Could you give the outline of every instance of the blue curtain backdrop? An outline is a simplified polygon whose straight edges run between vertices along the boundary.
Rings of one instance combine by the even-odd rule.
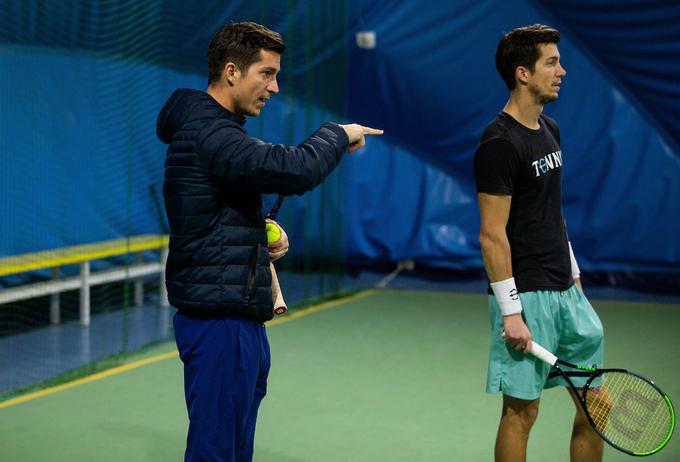
[[[476,270],[482,267],[478,241],[478,220],[471,162],[481,132],[507,99],[506,89],[495,71],[493,57],[499,36],[515,27],[541,21],[561,29],[560,53],[567,72],[559,100],[545,109],[560,124],[563,145],[565,214],[571,239],[584,271],[659,272],[673,274],[680,272],[680,57],[680,3],[667,1],[389,1],[307,2],[205,1],[197,5],[176,1],[58,2],[0,0],[0,257],[135,234],[164,232],[155,197],[161,190],[165,147],[155,139],[155,118],[166,97],[177,87],[205,88],[205,52],[212,33],[227,21],[257,20],[282,33],[290,46],[282,62],[281,94],[272,99],[262,120],[249,120],[247,129],[266,140],[295,144],[326,120],[354,121],[386,129],[386,135],[346,161],[334,179],[341,182],[342,199],[331,207],[344,218],[344,249],[351,262],[391,262],[410,257],[427,266]],[[363,50],[355,45],[356,31],[376,31],[376,48]],[[302,200],[287,205],[298,218],[310,203]],[[310,246],[315,258],[324,258],[323,246]],[[318,74],[332,65],[338,75]],[[305,201],[322,200],[319,191]]]

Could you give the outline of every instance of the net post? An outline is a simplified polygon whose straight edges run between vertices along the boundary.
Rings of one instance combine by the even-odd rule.
[[[84,326],[90,326],[90,265],[89,261],[85,261],[80,264],[80,281],[81,285],[80,290],[80,324]]]
[[[50,297],[50,320],[51,324],[56,325],[60,324],[60,293],[55,291]],[[59,266],[55,266],[52,270],[52,278],[56,283],[60,278],[60,271]]]
[[[134,302],[136,307],[140,307],[143,305],[144,295],[143,277],[139,277],[135,279],[134,288]],[[142,252],[138,252],[136,255],[136,264],[139,265],[142,263]]]

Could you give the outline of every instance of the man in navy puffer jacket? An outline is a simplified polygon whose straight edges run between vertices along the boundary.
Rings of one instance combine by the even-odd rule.
[[[247,116],[257,116],[271,95],[279,92],[276,78],[285,46],[280,34],[254,23],[234,23],[223,26],[214,36],[208,51],[209,83],[207,92],[187,89],[175,90],[158,116],[157,133],[160,140],[169,145],[165,165],[164,197],[170,228],[170,247],[166,270],[166,282],[170,303],[178,310],[174,319],[176,341],[184,367],[185,393],[190,423],[184,461],[251,461],[257,411],[265,392],[270,360],[269,347],[263,323],[273,317],[270,262],[261,197],[264,193],[301,194],[319,185],[338,164],[346,151],[352,152],[365,144],[364,136],[383,132],[356,124],[347,125],[325,124],[297,147],[265,143],[248,135],[243,127]]]

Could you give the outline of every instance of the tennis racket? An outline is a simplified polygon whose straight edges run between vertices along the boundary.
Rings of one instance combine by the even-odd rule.
[[[272,279],[272,287],[273,311],[275,315],[281,315],[288,311],[280,286],[274,264],[270,261],[270,268]],[[266,218],[268,219],[275,220],[283,201],[283,196],[274,194],[262,195],[263,208],[266,212]]]
[[[658,452],[667,444],[673,433],[675,422],[674,408],[668,396],[652,381],[642,376],[624,369],[601,369],[569,363],[560,359],[537,343],[532,342],[531,353],[537,358],[551,365],[566,381],[577,397],[589,421],[598,434],[611,446],[630,455],[645,456]],[[584,376],[588,377],[580,395],[569,376]],[[565,366],[576,371],[566,371],[560,366]]]

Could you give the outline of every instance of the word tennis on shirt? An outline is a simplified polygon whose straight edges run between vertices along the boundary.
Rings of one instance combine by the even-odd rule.
[[[536,177],[546,173],[551,170],[560,167],[562,164],[562,155],[561,150],[548,154],[538,160],[532,162],[532,165],[535,169],[536,173]]]

